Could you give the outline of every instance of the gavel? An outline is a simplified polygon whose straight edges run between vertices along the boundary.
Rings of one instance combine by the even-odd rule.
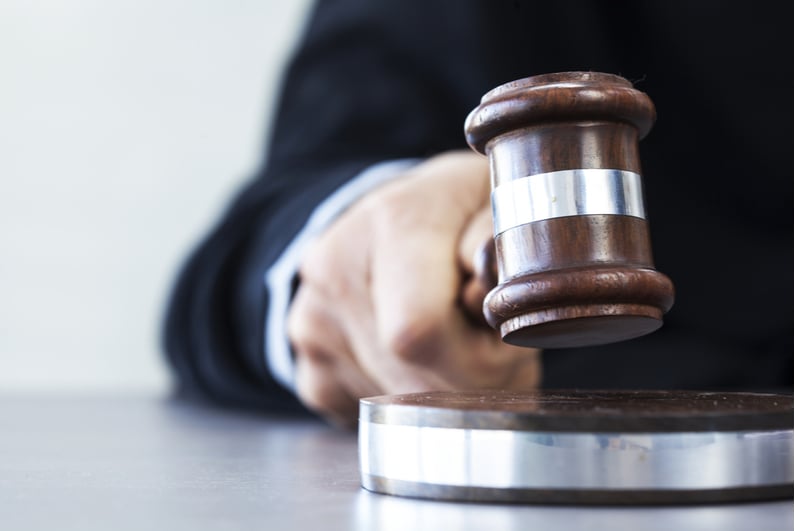
[[[508,344],[549,349],[599,345],[635,338],[658,330],[675,297],[672,281],[654,268],[642,186],[639,141],[648,134],[657,116],[651,99],[621,76],[595,72],[562,72],[535,76],[506,83],[486,93],[465,121],[465,135],[470,148],[489,157],[494,235],[480,269],[489,269],[489,256],[496,256],[497,284],[483,300],[483,315]]]

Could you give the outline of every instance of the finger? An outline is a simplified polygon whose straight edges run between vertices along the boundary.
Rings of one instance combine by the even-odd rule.
[[[291,313],[292,337],[300,337],[318,349],[324,341],[318,339],[318,331],[333,328],[316,320],[298,319],[302,314],[325,315],[332,314],[337,334],[343,337],[350,355],[349,359],[337,362],[350,364],[350,371],[340,371],[340,375],[346,375],[345,385],[354,395],[360,397],[427,389],[424,375],[415,374],[386,354],[377,332],[371,292],[371,245],[378,239],[373,232],[372,211],[359,203],[341,215],[335,222],[309,250],[303,260],[301,269],[302,285],[294,300]],[[304,293],[309,287],[326,301],[323,311],[309,311],[309,305]],[[347,379],[360,372],[367,384],[357,385]],[[336,338],[330,337],[324,340],[333,344]]]
[[[291,305],[288,321],[288,335],[295,350],[333,367],[335,376],[341,385],[349,395],[355,398],[380,394],[380,389],[356,363],[343,325],[340,321],[340,315],[335,304],[331,303],[322,293],[309,284],[304,284],[298,290]]]
[[[327,377],[337,383],[342,390],[354,399],[385,394],[450,389],[449,385],[434,373],[403,364],[392,356],[388,356],[379,348],[372,311],[365,312],[362,305],[339,301],[334,304],[315,304],[321,298],[308,296],[306,286],[302,286],[297,295],[292,315],[299,317],[290,320],[292,337],[308,337],[294,341],[299,358],[305,357],[321,366],[326,365]],[[313,406],[325,415],[331,415],[340,405],[329,404],[330,412],[321,404]],[[300,325],[308,329],[306,334],[300,331]],[[336,417],[348,413],[337,411]],[[313,311],[307,311],[307,307],[313,307]]]
[[[334,366],[327,357],[315,355],[306,351],[298,351],[296,358],[296,393],[304,404],[310,409],[337,426],[350,429],[355,426],[358,413],[358,401],[347,392],[338,380]]]
[[[466,227],[461,236],[458,246],[458,260],[463,270],[468,273],[473,273],[476,269],[478,265],[477,261],[484,246],[484,242],[491,242],[493,238],[493,227],[492,214],[488,208],[482,208],[475,213],[470,219]]]
[[[474,327],[468,323],[463,323],[459,330],[459,338],[451,350],[452,358],[438,368],[441,375],[456,388],[507,388],[520,385],[531,386],[537,381],[525,369],[525,365],[538,359],[537,351],[513,346],[503,343],[497,333],[489,328]]]
[[[435,350],[443,347],[442,325],[451,317],[457,300],[460,275],[451,256],[453,251],[445,240],[433,234],[424,233],[411,236],[399,250],[387,249],[377,258],[373,276],[373,292],[378,334],[384,341],[383,346],[406,361],[419,361]]]
[[[349,428],[354,427],[358,413],[358,398],[381,394],[354,361],[346,340],[341,328],[323,298],[310,285],[304,284],[298,290],[292,304],[288,318],[288,334],[296,355],[296,394],[306,406],[339,427]]]
[[[484,208],[479,211],[470,221],[460,240],[458,248],[458,260],[465,275],[460,297],[462,306],[475,323],[487,326],[483,311],[483,302],[486,294],[497,285],[496,255],[492,238],[492,217],[490,211]]]
[[[531,389],[536,388],[540,385],[542,373],[541,358],[541,353],[539,349],[515,346],[505,343],[497,335],[492,337],[495,346],[489,357],[491,362],[502,366],[503,374],[500,386],[507,389]]]
[[[522,356],[518,357],[516,366],[513,370],[511,379],[506,383],[505,387],[512,390],[534,389],[539,387],[541,383],[543,374],[543,366],[541,362],[542,351],[538,349],[528,349],[511,345],[505,345],[514,349],[523,349],[530,352],[523,352]]]
[[[486,169],[468,157],[451,157],[423,166],[422,170],[407,177],[383,203],[374,205],[379,209],[376,230],[379,236],[372,257],[372,291],[377,330],[385,349],[406,361],[427,363],[445,348],[454,327],[449,326],[456,312],[461,273],[457,258],[457,245],[468,218],[480,208],[483,199],[479,195],[487,189]],[[423,187],[427,188],[427,194],[417,194]],[[394,241],[400,241],[400,246],[392,245]]]

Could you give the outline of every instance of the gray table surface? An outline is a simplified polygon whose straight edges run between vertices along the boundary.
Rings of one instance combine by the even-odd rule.
[[[793,530],[793,501],[723,505],[663,507],[580,507],[471,504],[409,499],[373,494],[359,487],[356,434],[338,431],[319,422],[222,412],[155,397],[93,396],[89,397],[0,395],[0,529],[7,531],[26,530],[234,530],[238,529],[281,530],[523,530],[732,530]]]

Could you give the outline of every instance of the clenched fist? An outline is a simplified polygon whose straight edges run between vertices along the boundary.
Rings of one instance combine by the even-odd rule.
[[[357,416],[359,397],[423,391],[483,388],[525,389],[537,386],[540,379],[540,351],[503,344],[498,334],[466,310],[486,294],[473,279],[475,255],[479,245],[491,238],[488,163],[483,156],[463,151],[439,155],[409,170],[406,174],[372,191],[342,214],[309,248],[300,266],[300,285],[289,312],[288,333],[296,355],[296,381],[298,397],[309,407],[336,424],[352,426]]]

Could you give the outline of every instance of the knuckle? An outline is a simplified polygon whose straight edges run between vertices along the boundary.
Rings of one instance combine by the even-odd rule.
[[[310,380],[305,380],[303,384],[300,378],[296,386],[296,393],[304,405],[316,412],[325,413],[331,410],[334,401],[331,390],[328,386],[319,385]]]
[[[333,354],[326,350],[317,346],[317,341],[313,338],[304,338],[297,340],[291,340],[291,344],[295,353],[295,357],[306,361],[310,363],[321,365],[328,365],[332,363],[334,359]]]
[[[334,376],[333,370],[326,364],[316,363],[306,359],[302,359],[298,369],[296,381],[296,395],[306,407],[336,424],[343,426],[350,426],[355,419],[358,408],[358,401],[352,399],[345,391]]]
[[[471,373],[477,376],[481,384],[511,388],[532,388],[538,385],[540,376],[537,350],[500,343],[490,343],[473,358],[470,368]]]
[[[426,321],[416,318],[410,318],[400,323],[387,333],[385,340],[387,348],[395,357],[404,362],[419,365],[428,365],[437,359],[442,349],[434,324],[430,321]]]
[[[317,346],[316,331],[320,329],[321,316],[313,309],[313,305],[308,298],[312,296],[302,289],[297,295],[288,313],[286,328],[288,338],[295,351],[301,355],[316,360],[320,360],[327,357]]]
[[[403,190],[403,183],[398,181],[393,183],[378,191],[367,196],[362,202],[362,208],[369,223],[378,231],[388,231],[392,230],[403,221],[411,219],[411,210],[415,203]]]
[[[324,235],[312,242],[304,252],[299,267],[299,274],[302,284],[311,285],[312,289],[329,300],[347,300],[350,294],[355,292],[359,286],[364,275],[363,251],[358,242],[356,235],[349,235],[343,238],[336,235]]]
[[[337,270],[337,263],[339,259],[339,253],[333,238],[320,237],[311,243],[306,250],[300,263],[299,272],[302,278],[308,279],[318,283],[324,283],[330,280],[334,275]]]
[[[305,342],[308,332],[308,328],[306,324],[308,317],[308,312],[303,301],[302,292],[298,293],[289,310],[287,318],[287,326],[286,324],[288,338],[294,343],[299,344]]]

